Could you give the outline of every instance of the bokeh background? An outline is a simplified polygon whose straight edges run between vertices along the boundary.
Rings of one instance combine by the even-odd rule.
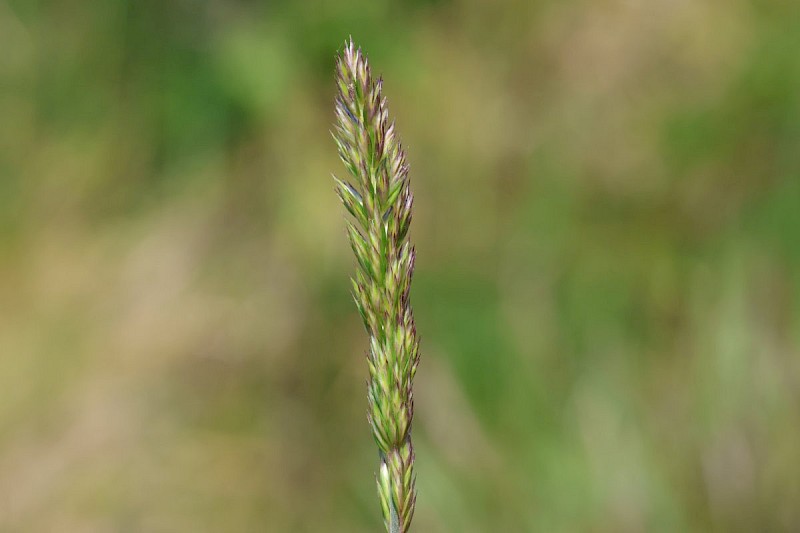
[[[799,531],[800,523],[800,5],[794,0],[322,1],[4,0],[0,2],[0,530],[12,532],[381,532],[374,480],[377,456],[366,421],[364,332],[347,290],[354,267],[330,173],[343,171],[331,138],[334,54],[351,34],[380,73],[410,159],[416,203],[411,235],[419,254],[412,297],[422,341],[415,426],[419,496],[415,532],[556,532]]]

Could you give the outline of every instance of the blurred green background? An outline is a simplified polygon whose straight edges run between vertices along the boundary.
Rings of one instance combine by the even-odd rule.
[[[366,422],[366,338],[347,288],[354,265],[329,172],[344,174],[332,140],[334,55],[351,34],[380,73],[409,156],[416,206],[411,235],[419,253],[412,297],[422,341],[415,424],[419,496],[415,532],[557,532],[800,531],[800,4],[794,0],[455,0],[302,2],[117,0],[0,1],[0,530],[27,532],[381,532],[374,478],[378,456]]]

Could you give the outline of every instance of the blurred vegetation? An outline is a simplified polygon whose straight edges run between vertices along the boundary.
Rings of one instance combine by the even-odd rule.
[[[334,53],[351,34],[381,74],[411,160],[418,265],[412,295],[424,352],[416,387],[419,494],[415,531],[475,532],[796,531],[800,526],[800,21],[800,4],[792,0],[523,1],[452,0],[303,2],[108,0],[12,0],[0,2],[0,529],[4,531],[226,531],[380,531],[373,475],[377,461],[365,417],[365,336],[348,292],[347,276],[354,270],[329,172],[341,170],[331,138]]]

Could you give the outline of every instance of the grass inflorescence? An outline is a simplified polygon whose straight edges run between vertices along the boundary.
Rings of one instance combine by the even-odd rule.
[[[367,59],[350,39],[337,61],[336,123],[333,134],[342,161],[353,179],[353,183],[334,177],[337,193],[353,220],[347,220],[347,233],[359,266],[351,284],[354,300],[369,335],[368,364],[368,419],[380,453],[380,464],[377,476],[378,490],[385,524],[390,533],[408,532],[415,506],[414,453],[411,436],[413,409],[412,384],[419,360],[418,341],[409,296],[416,254],[407,237],[410,224],[413,197],[410,191],[406,159],[393,123],[389,119],[386,101],[382,94],[382,79],[373,80]]]

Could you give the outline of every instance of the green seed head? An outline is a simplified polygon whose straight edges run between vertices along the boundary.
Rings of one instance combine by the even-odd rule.
[[[358,266],[352,285],[353,297],[370,339],[368,354],[368,418],[381,459],[377,480],[385,524],[390,533],[408,531],[415,505],[414,455],[411,437],[413,406],[412,385],[419,359],[418,342],[409,296],[415,260],[415,250],[407,240],[413,201],[409,186],[408,167],[394,124],[389,121],[386,99],[382,95],[382,80],[373,80],[366,58],[350,39],[337,61],[336,123],[333,135],[340,157],[352,179],[353,183],[334,177],[337,194],[354,221],[347,220],[347,232]]]

